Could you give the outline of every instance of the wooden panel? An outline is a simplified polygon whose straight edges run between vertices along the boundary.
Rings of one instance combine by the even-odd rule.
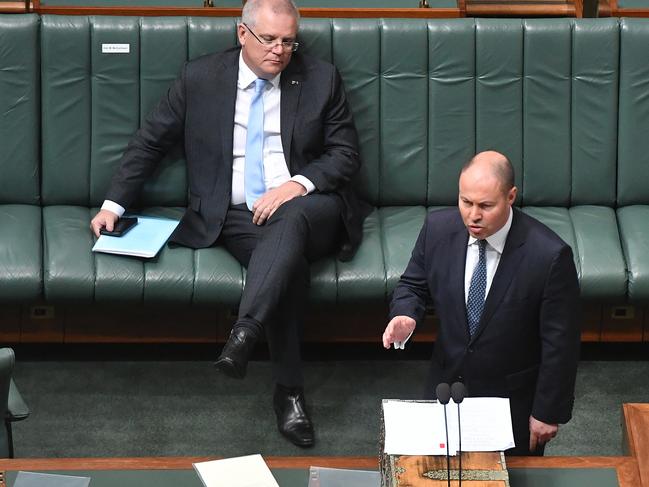
[[[0,343],[5,344],[18,343],[20,340],[20,333],[21,311],[20,306],[12,305],[4,305],[0,305]]]
[[[195,306],[145,306],[116,304],[110,305],[77,306],[66,309],[65,316],[65,343],[216,343],[219,336],[224,337],[226,327],[223,310],[206,308]]]
[[[649,487],[649,404],[631,403],[623,404],[624,430],[625,448],[631,456],[636,458],[641,482],[640,486]]]
[[[218,17],[239,17],[241,13],[241,8],[216,7],[212,8],[148,7],[95,7],[39,6],[33,10],[41,14],[78,15],[144,16],[195,16]],[[302,17],[323,18],[456,18],[461,16],[460,8],[396,8],[392,9],[378,8],[303,8],[299,10]]]
[[[424,322],[417,330],[413,337],[414,342],[432,343],[436,340],[437,332],[439,325],[439,320],[436,314],[427,314],[424,318]]]
[[[467,17],[481,17],[490,16],[499,17],[576,17],[577,13],[575,5],[572,1],[554,1],[532,0],[528,1],[522,0],[518,1],[496,0],[466,0],[466,13]]]
[[[24,13],[32,11],[33,5],[29,2],[22,2],[0,1],[0,13]]]
[[[303,326],[304,342],[379,342],[386,325],[388,313],[386,305],[378,304],[372,307],[364,306],[343,305],[329,306],[319,305],[311,307],[306,313]]]
[[[598,17],[602,18],[605,17],[611,17],[612,15],[612,3],[617,1],[615,0],[599,0],[598,5]]]
[[[228,308],[212,308],[196,306],[163,306],[159,307],[121,304],[110,305],[54,306],[0,307],[0,339],[5,342],[54,343],[224,343],[236,318],[236,311]],[[388,305],[378,304],[373,306],[338,305],[334,306],[316,305],[307,310],[304,320],[304,341],[315,343],[378,343],[388,321]],[[604,307],[597,304],[586,304],[582,312],[582,342],[600,342],[600,317]],[[601,341],[618,342],[640,341],[642,337],[642,325],[627,325],[622,321],[609,324],[606,335]],[[427,314],[413,338],[414,343],[432,343],[436,339],[439,321],[435,314]],[[636,308],[636,316],[642,315],[648,321],[646,308]],[[649,321],[645,326],[645,340],[649,342]],[[607,306],[606,311],[610,315],[612,308]]]
[[[21,334],[20,339],[21,343],[62,343],[64,336],[64,308],[55,306],[42,304],[44,305],[23,306],[21,310]]]
[[[600,304],[590,303],[584,303],[582,307],[581,320],[582,320],[581,335],[581,342],[597,342],[601,340],[602,307]]]
[[[641,342],[643,337],[644,308],[630,305],[621,305],[617,306],[607,305],[603,307],[602,316],[602,324],[601,341],[610,342]]]

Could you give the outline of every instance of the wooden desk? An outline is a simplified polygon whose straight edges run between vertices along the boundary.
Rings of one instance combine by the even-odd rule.
[[[215,457],[169,457],[165,458],[100,458],[28,459],[0,460],[0,467],[3,471],[15,471],[20,470],[65,472],[76,476],[75,471],[83,471],[86,476],[93,471],[165,470],[172,471],[191,470],[194,462],[213,460]],[[508,468],[513,469],[612,469],[616,470],[619,487],[639,487],[637,463],[632,457],[520,457],[518,458],[508,458]],[[378,469],[378,460],[374,457],[267,457],[266,461],[273,470],[294,469],[308,470],[311,465],[340,468],[350,468],[374,470]],[[6,487],[4,482],[0,482],[0,487]]]
[[[507,457],[507,464],[509,469],[615,469],[619,487],[649,487],[649,404],[623,404],[625,439],[627,456],[607,457]],[[192,468],[192,463],[215,459],[212,457],[168,457],[164,458],[75,458],[53,459],[0,459],[0,472],[22,470],[57,471],[74,471],[111,470],[187,470]],[[373,470],[378,468],[378,459],[374,457],[267,457],[266,461],[272,469],[307,469],[312,465],[340,468],[352,468]],[[0,487],[5,487],[5,483],[0,481]]]

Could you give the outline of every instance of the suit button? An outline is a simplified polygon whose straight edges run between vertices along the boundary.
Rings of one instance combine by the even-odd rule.
[[[468,353],[473,353],[474,351],[474,349],[472,348],[468,348]]]
[[[457,381],[462,382],[464,381],[464,379],[462,375],[458,375],[457,380]]]

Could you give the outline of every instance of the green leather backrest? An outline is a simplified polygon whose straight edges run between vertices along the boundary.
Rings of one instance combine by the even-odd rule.
[[[38,60],[39,18],[34,15],[0,15],[0,204],[38,204],[40,199],[39,142],[39,95],[38,91],[40,72]]]
[[[641,130],[643,87],[638,81],[648,79],[643,47],[649,40],[649,23],[622,21],[622,41],[618,19],[579,20],[561,19],[302,19],[299,49],[335,63],[341,72],[358,127],[363,165],[356,181],[362,195],[374,205],[453,205],[456,193],[458,168],[476,151],[493,148],[508,154],[516,170],[520,204],[542,206],[609,205],[646,196],[637,177],[647,170],[635,154],[647,153],[621,132],[624,123],[637,133]],[[236,45],[236,18],[160,18],[43,16],[41,32],[43,126],[42,194],[45,204],[100,205],[121,154],[132,133],[178,73],[184,60]],[[143,193],[144,204],[180,206],[186,204],[186,179],[181,153],[171,154]],[[618,75],[622,85],[637,91],[636,97],[627,103],[622,89],[620,127],[620,170],[616,175],[618,123]],[[129,43],[130,54],[101,54],[104,43]],[[634,67],[627,74],[623,67],[630,62]],[[624,189],[624,198],[615,192]]]
[[[644,19],[621,19],[620,74],[618,149],[617,196],[618,205],[648,204],[649,200],[649,50],[649,23]]]

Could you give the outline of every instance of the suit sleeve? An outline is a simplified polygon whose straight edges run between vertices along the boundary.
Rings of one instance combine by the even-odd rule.
[[[358,149],[357,133],[355,128],[351,111],[348,105],[341,78],[337,70],[332,66],[329,85],[331,89],[328,101],[322,113],[323,141],[323,151],[321,155],[307,164],[298,173],[310,180],[320,192],[331,192],[339,189],[350,182],[360,167],[360,160]]]
[[[580,339],[579,320],[579,288],[578,279],[570,247],[565,246],[552,262],[546,281],[540,313],[541,362],[533,406],[532,414],[536,419],[550,424],[565,423],[570,420],[574,401],[574,392],[579,355]]]
[[[426,277],[426,237],[428,225],[427,219],[421,230],[411,255],[410,260],[394,291],[390,305],[389,319],[400,315],[412,317],[419,325],[424,316],[426,307],[430,294]]]
[[[129,207],[137,197],[145,181],[153,172],[158,164],[172,147],[182,142],[184,134],[185,118],[185,80],[186,64],[181,75],[169,89],[167,93],[147,117],[143,124],[130,141],[120,161],[120,167],[113,177],[106,199],[113,201],[125,208]]]

